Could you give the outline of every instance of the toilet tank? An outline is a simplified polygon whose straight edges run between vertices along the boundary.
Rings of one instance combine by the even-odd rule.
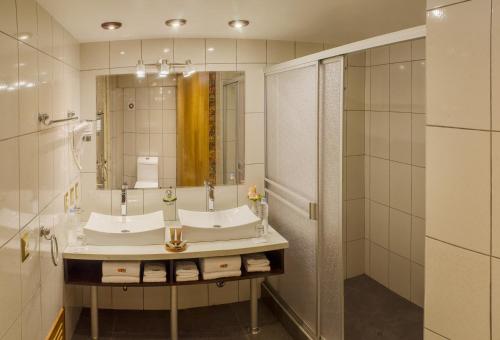
[[[137,181],[145,181],[158,182],[158,157],[137,157]]]

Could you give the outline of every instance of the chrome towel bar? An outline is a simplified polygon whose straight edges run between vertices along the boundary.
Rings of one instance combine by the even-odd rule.
[[[40,122],[47,126],[57,123],[75,120],[79,119],[75,112],[68,111],[67,116],[67,118],[66,118],[51,120],[49,114],[45,113],[40,113],[38,114],[38,118],[39,122]]]

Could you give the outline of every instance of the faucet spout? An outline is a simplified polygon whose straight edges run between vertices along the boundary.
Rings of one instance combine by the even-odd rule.
[[[215,199],[214,194],[215,188],[213,183],[209,181],[205,181],[205,186],[207,198],[207,211],[211,212],[215,211]]]
[[[121,194],[121,216],[123,217],[127,216],[127,194],[128,186],[125,182],[123,185],[122,183]]]

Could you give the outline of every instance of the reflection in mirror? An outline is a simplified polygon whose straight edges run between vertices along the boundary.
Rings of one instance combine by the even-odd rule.
[[[124,182],[131,188],[158,188],[196,186],[203,186],[205,181],[220,185],[231,185],[243,183],[244,177],[245,124],[244,107],[244,74],[240,72],[198,72],[188,77],[184,77],[180,74],[171,74],[160,79],[155,73],[141,79],[132,74],[104,76],[98,76],[96,80],[96,158],[97,188],[106,189],[120,189]]]

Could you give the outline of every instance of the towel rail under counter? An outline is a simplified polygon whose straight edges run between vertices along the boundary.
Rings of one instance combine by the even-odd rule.
[[[47,126],[58,123],[63,122],[76,120],[80,119],[79,118],[74,111],[68,111],[67,114],[67,118],[57,119],[54,120],[50,119],[50,115],[46,113],[39,113],[38,115],[38,119],[40,123],[42,123]]]

